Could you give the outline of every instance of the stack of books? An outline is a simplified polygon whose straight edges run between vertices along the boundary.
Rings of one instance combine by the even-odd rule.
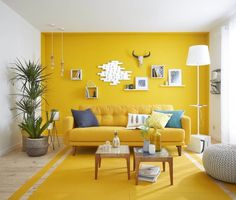
[[[152,182],[152,183],[156,182],[159,175],[160,175],[161,171],[159,166],[149,165],[145,164],[141,164],[139,171],[139,177],[138,175],[139,180],[143,181]]]

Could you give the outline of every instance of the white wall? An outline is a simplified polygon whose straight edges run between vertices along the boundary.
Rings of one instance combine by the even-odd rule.
[[[220,141],[221,137],[221,113],[220,115],[221,109],[221,95],[219,94],[211,94],[210,92],[210,125],[209,130],[210,128],[210,134],[214,140],[219,141]],[[221,30],[219,25],[218,27],[216,27],[210,31],[210,55],[211,59],[210,72],[215,69],[217,69],[221,68]],[[211,72],[210,75],[211,76]],[[211,81],[211,77],[210,78]]]
[[[14,92],[9,80],[11,76],[9,69],[10,64],[14,62],[16,58],[29,60],[28,59],[36,60],[40,59],[40,32],[27,22],[20,16],[11,9],[5,4],[0,0],[0,156],[4,154],[13,149],[21,143],[21,138],[20,131],[14,118],[14,112],[10,110],[14,105],[14,98],[10,94]]]

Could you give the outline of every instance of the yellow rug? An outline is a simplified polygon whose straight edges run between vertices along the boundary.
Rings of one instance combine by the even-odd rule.
[[[235,194],[236,190],[236,185],[223,183],[216,181],[207,175],[200,168],[202,167],[200,157],[194,154],[186,152],[181,156],[176,156],[176,149],[168,149],[173,152],[174,160],[174,186],[170,185],[168,165],[166,171],[161,173],[156,183],[139,182],[139,185],[135,186],[134,173],[132,170],[130,181],[127,178],[126,163],[125,159],[103,159],[101,168],[99,169],[98,180],[94,180],[94,153],[96,149],[93,148],[80,150],[76,156],[71,155],[67,150],[57,157],[57,161],[61,159],[61,163],[55,166],[56,160],[45,167],[44,172],[52,170],[52,173],[45,177],[41,174],[36,176],[18,190],[10,199],[20,199],[18,198],[41,200],[48,199],[52,200],[56,199],[81,200],[152,200],[169,200],[173,199],[180,200],[193,199],[200,200],[204,199],[208,200],[213,199],[232,199],[229,193]],[[152,163],[160,166],[160,163]],[[65,158],[62,159],[63,154]],[[131,164],[132,167],[132,159]]]

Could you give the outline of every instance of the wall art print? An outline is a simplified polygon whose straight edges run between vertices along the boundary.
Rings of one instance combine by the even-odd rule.
[[[110,82],[110,85],[115,85],[119,84],[121,80],[130,80],[130,74],[133,72],[129,71],[125,71],[124,69],[126,69],[120,66],[120,65],[124,64],[123,63],[119,61],[111,61],[107,63],[102,65],[103,66],[98,66],[99,69],[100,67],[103,71],[97,74],[102,78],[99,79],[105,82]]]

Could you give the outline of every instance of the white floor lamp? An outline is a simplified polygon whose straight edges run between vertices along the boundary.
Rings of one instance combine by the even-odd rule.
[[[197,68],[197,104],[190,106],[193,106],[197,108],[197,134],[192,136],[191,138],[191,142],[188,146],[189,149],[199,153],[203,151],[205,146],[202,142],[205,143],[206,141],[206,137],[204,135],[200,135],[200,109],[205,106],[208,106],[200,104],[200,88],[199,83],[200,85],[200,80],[199,67],[202,66],[209,65],[210,63],[210,58],[209,54],[208,47],[207,45],[194,45],[196,46],[191,46],[189,49],[186,66],[196,66]],[[210,140],[209,137],[207,140]]]

